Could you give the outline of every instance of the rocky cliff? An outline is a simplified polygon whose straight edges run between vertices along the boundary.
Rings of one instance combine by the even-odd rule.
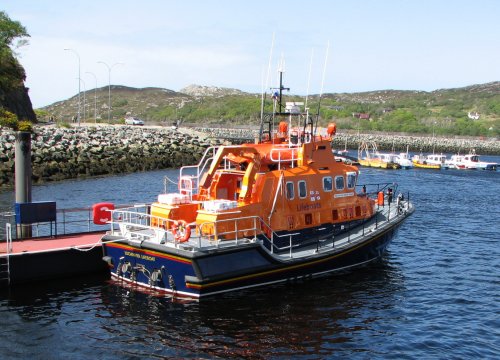
[[[17,115],[19,120],[28,120],[32,122],[36,122],[36,116],[33,109],[31,101],[28,94],[28,89],[23,85],[26,77],[24,69],[10,51],[1,48],[0,53],[0,106],[9,111]]]
[[[36,122],[36,116],[32,106],[32,104],[28,94],[28,89],[23,85],[13,89],[9,89],[5,91],[0,87],[0,106],[9,111],[13,113],[17,116],[19,120],[28,120],[32,122]]]

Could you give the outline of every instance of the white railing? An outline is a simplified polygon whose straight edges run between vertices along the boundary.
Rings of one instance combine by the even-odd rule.
[[[291,164],[291,168],[295,166],[295,163],[298,159],[297,155],[298,153],[298,147],[291,147],[285,146],[287,147],[273,147],[271,151],[270,156],[271,161],[278,163],[278,169],[281,169],[281,164]],[[284,158],[283,155],[290,155],[290,158]]]
[[[6,223],[6,250],[7,254],[10,254],[12,251],[12,228],[10,223]]]
[[[142,212],[139,211],[140,207],[115,210],[111,210],[112,218],[110,222],[112,235],[118,235],[118,231],[121,236],[142,241],[149,240],[157,243],[170,244],[176,246],[181,243],[174,235],[172,231],[173,226],[177,225],[177,221],[157,216],[150,215],[146,211]],[[207,246],[212,246],[219,247],[222,243],[239,245],[238,244],[248,240],[255,241],[258,235],[262,233],[261,225],[263,222],[258,216],[251,216],[247,217],[237,217],[229,219],[219,220],[215,222],[206,222],[198,225],[190,224],[189,226],[195,230],[192,233],[190,244],[197,244],[198,249]]]
[[[190,240],[183,244],[173,235],[172,228],[177,221],[157,216],[150,215],[146,205],[134,207],[112,211],[111,233],[128,239],[140,241],[148,240],[158,244],[167,244],[174,247],[189,248],[193,251],[205,248],[218,248],[224,246],[234,246],[259,240],[263,242],[265,250],[271,254],[278,252],[282,254],[287,254],[287,249],[290,260],[301,248],[300,244],[293,244],[294,237],[301,234],[298,232],[294,233],[276,234],[263,219],[257,216],[237,217],[199,224],[189,224],[192,230]],[[367,231],[375,231],[384,229],[389,223],[396,221],[400,216],[404,216],[410,205],[408,199],[402,200],[401,199],[379,208],[374,217],[365,221],[362,225],[351,228],[347,226],[341,234],[337,235],[327,243],[334,247],[339,244],[344,245],[359,241],[364,238]],[[317,251],[324,249],[320,244],[323,240],[318,240]],[[236,210],[233,214],[240,214]]]
[[[212,146],[206,149],[201,159],[197,165],[189,165],[181,167],[179,173],[179,179],[190,177],[194,180],[192,185],[193,193],[196,194],[198,190],[199,186],[200,179],[203,173],[207,171],[209,166],[214,158],[217,151],[220,147]],[[194,175],[192,174],[194,171]]]

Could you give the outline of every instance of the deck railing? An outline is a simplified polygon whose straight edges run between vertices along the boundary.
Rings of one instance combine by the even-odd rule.
[[[175,247],[179,246],[185,249],[189,248],[193,251],[209,247],[233,246],[242,243],[262,241],[266,250],[271,254],[277,253],[288,254],[289,259],[294,257],[294,251],[299,251],[300,245],[293,244],[293,237],[301,233],[276,234],[263,219],[257,216],[237,217],[199,224],[190,224],[192,235],[189,242],[181,244],[179,239],[173,235],[172,228],[177,221],[150,215],[148,208],[144,209],[138,206],[112,211],[112,219],[111,223],[112,233],[117,235],[119,230],[121,236],[141,241],[148,240],[163,244],[170,244]],[[409,195],[404,201],[396,199],[378,208],[374,217],[367,219],[361,225],[351,228],[349,224],[343,233],[329,239],[318,240],[317,251],[326,248],[320,244],[325,241],[333,247],[343,244],[347,244],[357,241],[365,236],[365,229],[377,230],[403,214],[404,207],[409,205]],[[288,246],[277,246],[287,242],[279,240],[288,239]],[[235,215],[240,212],[234,211]]]

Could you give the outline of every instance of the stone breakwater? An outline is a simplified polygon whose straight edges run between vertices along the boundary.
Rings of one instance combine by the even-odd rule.
[[[347,149],[357,149],[361,143],[371,141],[376,143],[379,150],[403,152],[408,148],[411,153],[427,152],[450,153],[466,153],[473,149],[480,155],[496,155],[500,154],[500,141],[495,139],[465,138],[450,138],[426,136],[418,136],[387,134],[363,134],[340,132],[334,137],[333,144],[334,149],[343,149],[347,145]],[[226,129],[218,128],[214,129],[202,128],[194,128],[200,132],[211,138],[220,138],[229,139],[234,142],[253,141],[258,134],[257,130],[235,129]]]
[[[215,139],[209,139],[192,131],[176,131],[168,128],[118,127],[84,127],[67,129],[46,127],[36,127],[32,136],[32,166],[33,182],[42,182],[101,175],[153,170],[167,168],[177,168],[184,165],[191,165],[197,163],[207,147],[221,145],[223,140]],[[14,182],[15,134],[11,130],[2,129],[0,133],[0,186],[11,186]]]
[[[220,145],[229,141],[233,143],[253,142],[259,133],[254,129],[197,128],[173,130],[168,128],[128,127],[83,127],[70,129],[46,127],[36,127],[32,137],[32,165],[34,183],[83,177],[170,168],[176,168],[197,163],[207,147]],[[427,152],[464,153],[474,148],[477,154],[500,154],[500,141],[491,139],[467,139],[374,134],[353,134],[340,132],[334,137],[333,148],[342,149],[346,146],[350,149],[357,149],[362,141],[374,141],[380,150],[406,151],[407,146],[412,153]],[[11,186],[14,182],[14,159],[15,135],[11,130],[1,129],[0,134],[0,187]]]
[[[401,152],[406,152],[407,148],[410,153],[430,152],[443,153],[458,153],[462,154],[467,153],[473,149],[480,155],[493,155],[500,154],[500,141],[492,139],[466,138],[453,138],[413,136],[374,134],[360,134],[338,133],[335,137],[333,143],[333,147],[337,149],[343,149],[347,145],[347,149],[357,149],[362,142],[376,142],[378,150]]]

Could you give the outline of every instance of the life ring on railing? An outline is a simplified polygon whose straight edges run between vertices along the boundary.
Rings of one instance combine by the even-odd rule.
[[[188,223],[184,220],[179,220],[174,222],[172,226],[172,233],[174,236],[175,240],[181,243],[187,242],[189,240],[191,233],[191,229]]]

